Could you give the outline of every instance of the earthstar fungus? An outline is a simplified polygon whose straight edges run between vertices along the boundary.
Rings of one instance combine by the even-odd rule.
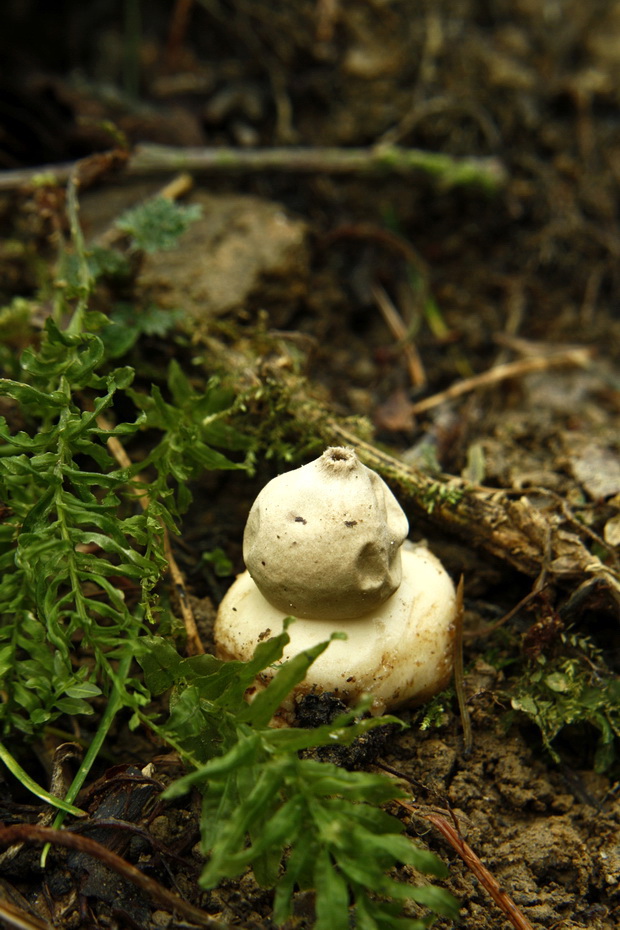
[[[298,618],[289,628],[290,641],[282,659],[287,659],[341,631],[347,634],[347,641],[335,640],[313,664],[299,691],[332,691],[351,704],[366,692],[373,696],[375,711],[424,700],[446,686],[451,676],[456,599],[453,583],[437,558],[423,546],[407,542],[408,521],[396,499],[381,477],[361,463],[353,449],[331,446],[318,460],[272,479],[259,494],[250,511],[244,536],[243,552],[247,570],[237,578],[221,603],[215,627],[216,651],[221,658],[249,660],[259,642],[281,632],[284,619],[291,615]]]

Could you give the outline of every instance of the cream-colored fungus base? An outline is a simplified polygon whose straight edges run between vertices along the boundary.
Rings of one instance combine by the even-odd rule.
[[[395,593],[379,607],[364,616],[349,620],[298,620],[289,627],[290,641],[282,659],[291,658],[308,647],[327,640],[334,631],[346,632],[347,641],[335,640],[314,663],[299,690],[333,691],[350,704],[367,692],[373,696],[375,713],[407,703],[423,701],[447,685],[451,676],[456,600],[453,583],[438,559],[426,548],[405,543],[402,549],[402,581]],[[238,577],[221,604],[215,628],[217,654],[222,658],[248,661],[259,643],[281,632],[286,613],[272,606],[264,597],[247,571]],[[263,677],[267,679],[274,673],[267,670]]]

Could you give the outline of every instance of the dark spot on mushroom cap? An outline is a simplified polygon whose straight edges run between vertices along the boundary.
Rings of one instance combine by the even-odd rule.
[[[344,525],[348,527],[353,527],[357,525],[357,521],[355,520],[352,520],[348,521],[344,521]]]
[[[300,516],[297,516],[294,518],[294,522],[301,523],[305,525],[307,524],[307,520]]]

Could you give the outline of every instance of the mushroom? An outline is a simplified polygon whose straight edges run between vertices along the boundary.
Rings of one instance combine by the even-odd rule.
[[[281,633],[286,616],[298,618],[289,628],[290,641],[283,654],[283,661],[328,638],[337,630],[346,633],[346,640],[335,640],[313,663],[299,691],[331,691],[350,704],[365,694],[372,695],[374,712],[413,702],[421,702],[445,687],[451,676],[456,607],[455,587],[439,561],[426,547],[407,542],[408,521],[396,499],[380,476],[363,465],[352,448],[330,447],[316,461],[271,480],[259,494],[250,511],[244,535],[243,552],[247,570],[237,578],[221,603],[215,626],[216,651],[220,658],[248,660],[261,640]],[[269,668],[262,675],[267,679],[275,673]]]

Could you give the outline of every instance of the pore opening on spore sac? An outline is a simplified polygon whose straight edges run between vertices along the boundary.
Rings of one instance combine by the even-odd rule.
[[[354,470],[358,463],[358,459],[354,449],[345,447],[328,447],[318,461],[320,464],[328,473],[337,474],[345,473]]]

